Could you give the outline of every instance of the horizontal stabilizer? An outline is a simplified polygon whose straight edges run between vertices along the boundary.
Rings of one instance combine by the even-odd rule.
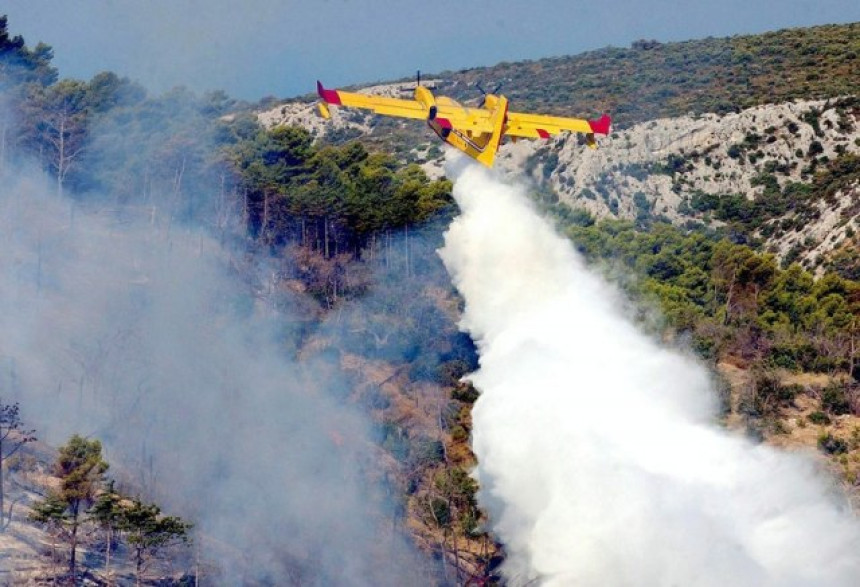
[[[337,105],[341,105],[341,100],[338,94],[338,90],[330,90],[324,88],[320,81],[317,81],[317,88],[318,94],[323,101],[329,104]]]
[[[604,114],[601,118],[597,120],[593,120],[587,121],[593,133],[599,134],[608,135],[610,130],[611,122],[610,116],[608,114]]]

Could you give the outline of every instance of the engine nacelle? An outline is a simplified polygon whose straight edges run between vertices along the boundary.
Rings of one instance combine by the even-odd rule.
[[[484,98],[483,107],[489,110],[495,110],[498,104],[498,96],[494,94],[486,94]]]
[[[431,121],[435,119],[437,112],[436,99],[430,90],[422,86],[415,87],[414,98],[428,111],[428,121]]]

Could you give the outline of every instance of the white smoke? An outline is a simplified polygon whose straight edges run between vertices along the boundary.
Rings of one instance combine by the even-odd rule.
[[[512,585],[643,586],[855,586],[860,576],[860,528],[850,514],[839,509],[809,458],[788,454],[734,436],[716,426],[714,393],[704,368],[673,350],[666,349],[639,332],[623,314],[617,292],[589,271],[568,241],[557,235],[530,205],[522,189],[508,185],[475,164],[448,173],[455,176],[454,195],[462,211],[447,233],[441,255],[466,303],[462,324],[479,346],[480,369],[470,377],[482,394],[473,408],[473,447],[478,460],[479,499],[507,553],[505,573]]]
[[[335,361],[313,355],[290,360],[291,324],[302,318],[300,299],[283,299],[279,311],[264,296],[252,297],[246,282],[253,266],[267,261],[225,248],[202,232],[161,221],[155,210],[109,209],[85,210],[81,204],[57,197],[37,174],[3,176],[0,185],[0,398],[21,403],[22,415],[43,440],[58,446],[75,432],[102,440],[112,474],[130,492],[159,502],[167,513],[181,515],[195,523],[206,584],[351,585],[426,585],[428,571],[392,525],[393,508],[385,496],[369,420],[346,399],[351,387]]]

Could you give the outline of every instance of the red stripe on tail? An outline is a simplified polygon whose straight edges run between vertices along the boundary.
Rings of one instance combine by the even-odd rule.
[[[320,97],[323,101],[329,104],[336,105],[341,105],[341,100],[338,94],[337,90],[330,90],[324,88],[319,80],[317,83],[317,90]]]
[[[611,120],[608,114],[604,114],[600,119],[588,121],[588,123],[592,131],[597,134],[601,134],[605,135],[609,134],[611,124]]]

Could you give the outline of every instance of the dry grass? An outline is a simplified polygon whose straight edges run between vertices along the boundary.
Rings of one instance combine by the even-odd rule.
[[[824,374],[810,373],[793,373],[785,371],[777,374],[782,385],[801,385],[805,391],[797,395],[791,405],[782,407],[776,417],[770,419],[763,426],[764,440],[770,445],[791,451],[801,451],[813,455],[840,480],[850,500],[856,504],[860,504],[860,417],[850,414],[834,416],[830,414],[828,423],[816,423],[809,417],[822,411],[820,393],[826,387],[843,379]],[[725,421],[728,427],[741,430],[747,423],[738,410],[739,398],[753,386],[753,377],[749,371],[729,362],[722,362],[716,366],[718,371],[731,385],[731,412]],[[846,449],[844,453],[828,454],[819,447],[819,440],[826,435],[843,442]]]

